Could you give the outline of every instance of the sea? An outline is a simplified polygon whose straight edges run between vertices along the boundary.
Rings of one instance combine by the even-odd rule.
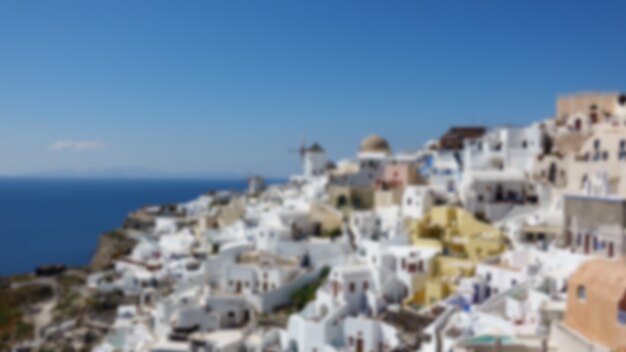
[[[120,227],[129,212],[145,206],[186,201],[191,200],[206,192],[216,190],[243,190],[248,186],[245,179],[206,180],[116,179],[51,179],[29,178],[0,178],[0,276],[5,276],[33,271],[36,266],[44,264],[62,263],[68,266],[80,266],[88,264],[97,246],[99,237],[102,233]]]

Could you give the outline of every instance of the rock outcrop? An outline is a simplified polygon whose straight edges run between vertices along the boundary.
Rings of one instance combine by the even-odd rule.
[[[92,271],[101,271],[110,268],[113,264],[114,260],[130,253],[135,246],[136,242],[133,238],[129,237],[126,231],[120,230],[115,230],[101,235],[96,251],[92,258],[89,268]]]

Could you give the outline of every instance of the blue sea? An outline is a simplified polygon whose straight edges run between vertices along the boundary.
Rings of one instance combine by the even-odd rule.
[[[129,212],[144,206],[190,200],[209,190],[242,190],[246,188],[246,180],[241,179],[225,180],[137,180],[121,179],[117,180],[69,179],[34,179],[0,178],[0,276],[32,271],[38,264],[63,263],[69,266],[78,266],[88,264],[96,248],[99,235],[122,225],[124,218]]]

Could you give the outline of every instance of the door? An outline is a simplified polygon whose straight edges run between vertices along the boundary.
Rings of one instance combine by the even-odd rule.
[[[495,199],[497,202],[502,201],[503,201],[504,197],[504,191],[502,185],[497,184],[499,185],[496,186]]]
[[[608,245],[608,257],[611,258],[614,256],[614,246],[613,242],[609,242]]]
[[[571,231],[567,230],[566,233],[566,244],[567,246],[571,246],[572,244],[572,235]]]
[[[480,299],[480,288],[478,284],[473,284],[473,294],[472,303],[477,304],[479,303]]]
[[[335,281],[332,282],[333,295],[336,297],[338,296],[340,288],[339,282]]]
[[[557,167],[555,162],[552,162],[550,165],[549,170],[549,174],[548,178],[550,183],[556,183],[557,173]]]
[[[589,253],[591,238],[592,237],[588,234],[586,235],[585,236],[584,249],[584,253],[587,254]]]
[[[363,352],[363,340],[362,338],[358,338],[356,344],[356,352]]]

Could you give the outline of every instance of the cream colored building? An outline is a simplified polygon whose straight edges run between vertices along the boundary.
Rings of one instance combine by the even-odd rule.
[[[609,192],[612,194],[626,195],[626,179],[622,182],[622,176],[626,171],[626,126],[616,126],[609,124],[604,124],[599,127],[584,144],[576,157],[570,157],[569,161],[570,163],[566,171],[567,183],[568,190],[573,191],[580,191],[589,178],[599,174],[605,175],[609,182]]]
[[[552,147],[550,153],[537,156],[533,173],[535,180],[546,183],[553,187],[575,191],[580,188],[581,180],[585,173],[595,172],[609,167],[614,172],[620,172],[615,169],[616,165],[621,165],[618,154],[626,123],[626,94],[612,93],[585,92],[557,97],[556,110],[556,115],[553,122],[546,127],[552,137]],[[585,160],[586,153],[595,165],[587,164],[578,163]],[[594,144],[597,139],[604,140],[598,145]],[[600,154],[595,153],[598,147]]]
[[[626,196],[626,179],[622,182],[622,175],[626,175],[626,126],[610,123],[604,123],[597,125],[595,130],[579,142],[580,146],[577,152],[571,151],[567,153],[558,152],[538,156],[533,175],[535,180],[548,184],[558,190],[574,193],[582,192],[586,182],[592,178],[600,176],[608,180],[610,194],[615,194]]]
[[[623,122],[624,117],[626,117],[626,95],[617,93],[584,92],[575,94],[557,97],[556,120],[558,125],[563,126],[567,126],[570,130],[583,131],[614,116],[621,117]]]

